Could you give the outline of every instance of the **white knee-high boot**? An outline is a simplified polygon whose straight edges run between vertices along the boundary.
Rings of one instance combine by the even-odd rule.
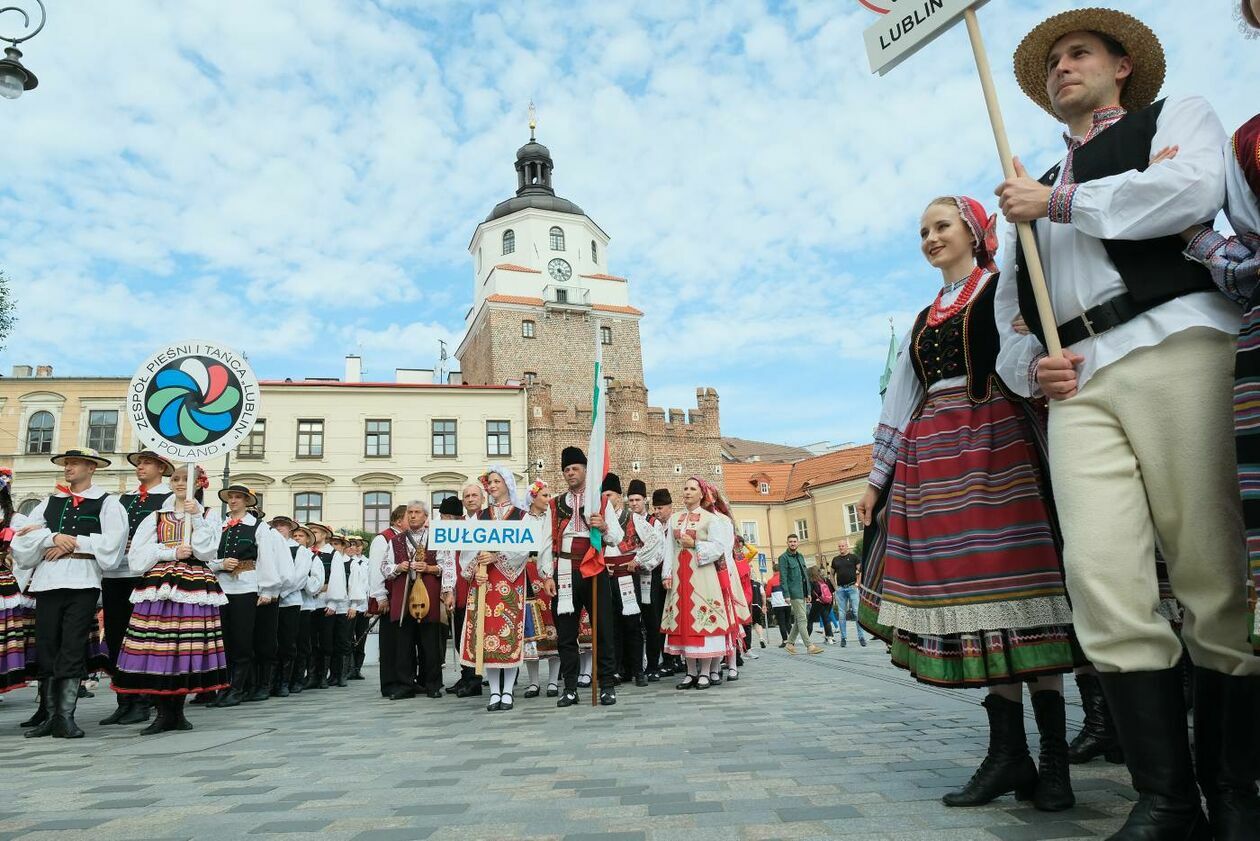
[[[537,686],[539,678],[539,664],[537,660],[526,660],[526,667],[530,685]]]
[[[501,670],[501,679],[500,688],[502,702],[506,704],[511,704],[515,685],[519,671],[519,667],[508,667]]]
[[[560,671],[560,658],[556,656],[548,658],[548,689],[559,686],[558,682]]]

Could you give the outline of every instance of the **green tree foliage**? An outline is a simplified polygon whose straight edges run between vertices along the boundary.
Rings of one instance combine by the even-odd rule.
[[[9,278],[0,269],[0,349],[3,349],[16,321],[16,302],[12,294]]]

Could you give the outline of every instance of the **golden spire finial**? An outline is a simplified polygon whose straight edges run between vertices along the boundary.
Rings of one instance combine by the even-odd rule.
[[[537,125],[536,110],[532,98],[529,103],[528,111],[529,115],[529,126],[531,134],[530,140],[535,141],[535,130]]]

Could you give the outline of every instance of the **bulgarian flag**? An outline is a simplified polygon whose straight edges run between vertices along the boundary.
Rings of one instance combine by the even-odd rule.
[[[608,471],[609,460],[606,433],[606,398],[602,368],[602,344],[600,340],[600,321],[595,321],[595,354],[592,411],[592,428],[587,451],[588,455],[587,476],[584,497],[585,514],[587,518],[596,513],[602,513],[604,508],[601,491],[604,479]],[[580,570],[583,577],[593,577],[604,569],[602,534],[599,530],[591,528],[589,534],[591,547],[580,564]]]

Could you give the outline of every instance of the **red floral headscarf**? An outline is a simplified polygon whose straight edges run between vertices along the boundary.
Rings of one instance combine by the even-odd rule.
[[[715,486],[698,476],[692,475],[689,479],[697,482],[702,494],[701,507],[708,511],[722,514],[733,520],[728,504]]]
[[[978,200],[965,196],[954,196],[953,199],[957,206],[961,217],[971,233],[975,244],[973,251],[979,266],[989,272],[995,272],[997,267],[994,261],[998,248],[997,227],[996,214],[992,215],[987,214],[984,207]]]

